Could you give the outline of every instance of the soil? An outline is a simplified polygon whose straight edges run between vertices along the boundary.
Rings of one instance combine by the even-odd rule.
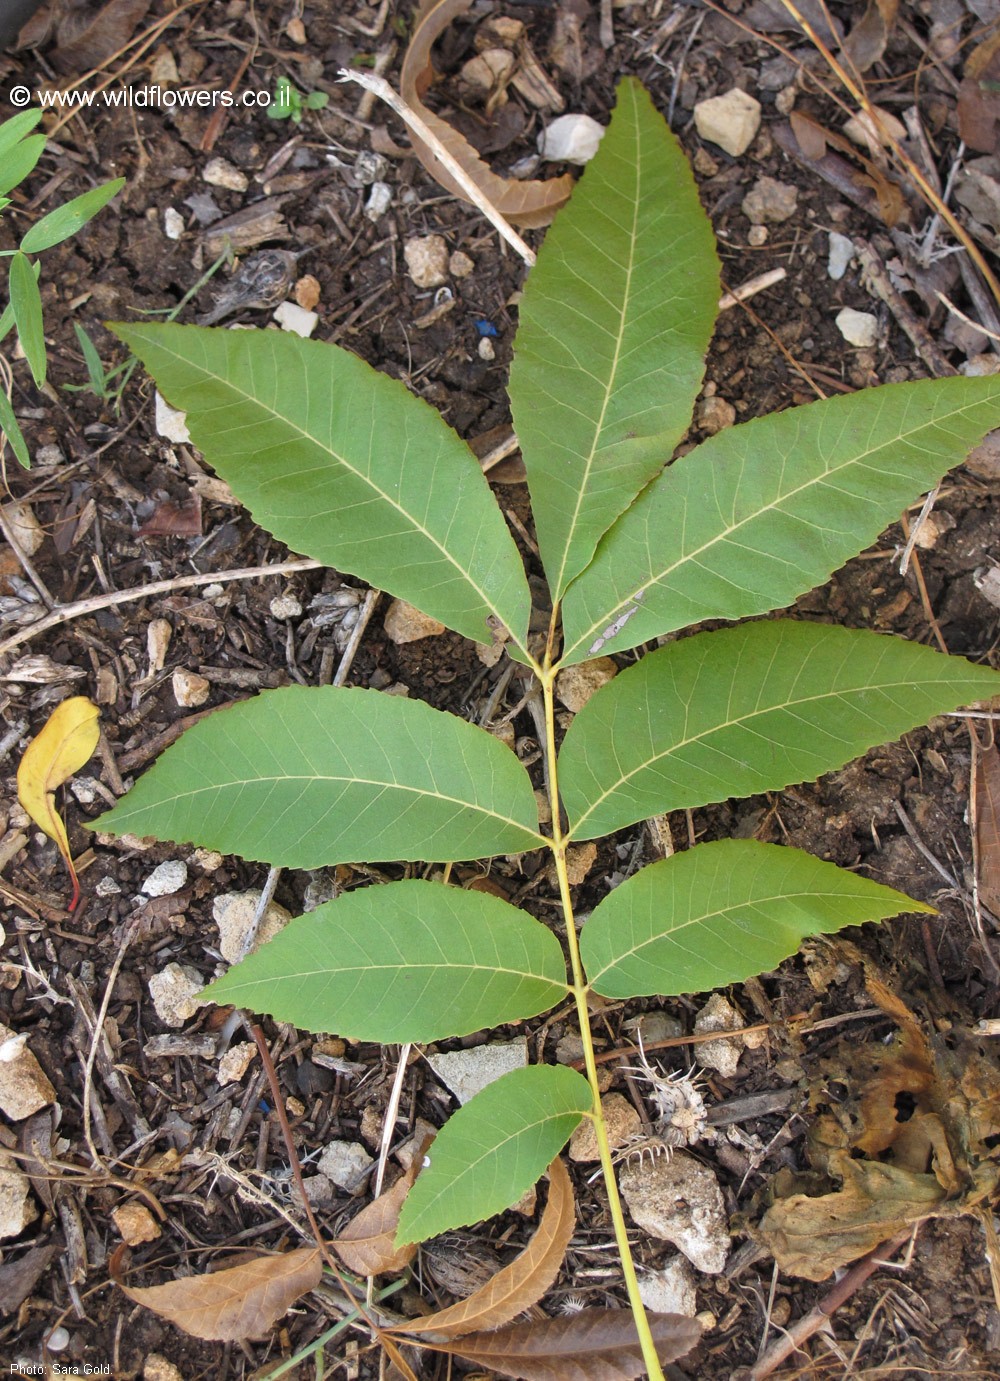
[[[326,570],[227,582],[224,571],[279,562],[287,554],[228,497],[196,452],[156,434],[151,382],[134,372],[117,407],[89,391],[74,326],[83,326],[109,368],[125,354],[103,322],[174,309],[214,261],[218,220],[272,197],[280,222],[259,244],[293,250],[319,285],[317,338],[338,342],[411,386],[473,442],[510,421],[504,390],[524,269],[477,213],[444,193],[409,154],[401,124],[378,108],[358,116],[360,90],[335,82],[339,67],[377,63],[395,83],[413,4],[206,2],[178,10],[134,65],[90,60],[51,34],[0,59],[0,88],[64,83],[95,66],[117,86],[147,84],[173,60],[181,83],[270,91],[281,74],[330,101],[295,125],[251,108],[212,124],[210,113],[98,106],[55,127],[45,156],[0,224],[0,247],[11,248],[37,214],[113,175],[128,180],[114,207],[41,259],[50,384],[39,393],[22,361],[13,365],[13,401],[35,460],[28,474],[7,458],[7,492],[30,503],[46,534],[32,565],[55,603],[205,572],[219,581],[98,609],[0,654],[0,847],[6,935],[0,979],[0,1021],[23,1034],[55,1087],[56,1103],[27,1122],[0,1124],[5,1147],[48,1147],[32,1178],[35,1219],[1,1248],[0,1359],[40,1376],[72,1366],[118,1377],[248,1378],[299,1352],[339,1317],[327,1300],[309,1294],[263,1342],[201,1343],[124,1297],[109,1272],[146,1286],[204,1270],[241,1248],[284,1250],[299,1243],[278,1211],[290,1202],[288,1153],[257,1060],[239,1083],[218,1084],[213,1009],[185,1021],[170,1056],[149,1043],[169,1033],[151,1006],[148,979],[174,961],[210,978],[220,964],[211,903],[219,893],[263,886],[265,869],[172,846],[91,834],[88,825],[195,715],[273,685],[327,681],[339,652],[311,621],[310,600],[346,582]],[[850,1048],[878,1049],[894,1029],[866,990],[866,973],[880,975],[936,1036],[966,1035],[999,1016],[1000,934],[973,910],[969,725],[949,717],[814,784],[669,819],[676,843],[734,835],[797,845],[933,903],[939,913],[848,933],[853,947],[812,944],[778,970],[728,994],[749,1022],[772,1022],[767,1044],[746,1052],[733,1078],[707,1077],[709,1105],[786,1089],[783,1107],[740,1122],[743,1139],[703,1153],[720,1177],[734,1230],[727,1271],[697,1277],[705,1340],[669,1374],[706,1380],[749,1375],[764,1340],[809,1312],[831,1287],[780,1274],[747,1232],[777,1171],[807,1169],[807,1137],[818,1110],[838,1099],[831,1059],[851,1094]],[[518,17],[567,107],[606,121],[621,74],[639,75],[692,158],[730,288],[775,267],[785,280],[720,317],[704,396],[726,400],[741,420],[826,394],[927,375],[928,367],[892,309],[873,296],[856,258],[839,281],[826,272],[830,231],[871,243],[875,257],[925,287],[914,257],[930,216],[909,185],[894,228],[779,142],[791,106],[836,129],[842,118],[808,74],[823,66],[800,32],[773,32],[795,62],[761,36],[780,6],[727,0],[726,12],[653,0],[611,8],[613,43],[601,45],[599,4],[484,6]],[[957,1217],[921,1226],[905,1264],[877,1268],[778,1375],[997,1375],[1000,1325],[981,1220]],[[995,659],[999,614],[979,586],[1000,555],[1000,492],[987,458],[945,480],[917,561],[900,575],[901,526],[796,606],[795,613],[901,635],[982,660]],[[883,52],[866,76],[882,107],[900,115],[915,102],[942,182],[957,156],[956,94],[965,52],[997,6],[903,2]],[[334,1139],[361,1142],[376,1156],[397,1052],[348,1045],[346,1073],[315,1063],[315,1037],[264,1024],[303,1161]],[[21,750],[60,699],[83,692],[102,706],[101,752],[62,799],[85,899],[72,914],[59,853],[18,811],[14,775]],[[382,629],[382,605],[359,646],[349,684],[408,689],[409,695],[478,720],[503,669],[484,669],[470,644],[452,633],[398,647]],[[602,1186],[573,1165],[581,1224],[543,1312],[623,1302]],[[475,1265],[509,1260],[533,1222],[512,1212],[436,1245],[400,1298],[404,1312],[469,1290]],[[514,93],[494,117],[456,108],[453,80],[432,98],[502,171],[533,153],[543,114]],[[434,301],[405,274],[405,241],[433,232],[473,260],[473,272],[450,283],[456,304],[434,324],[417,326]],[[739,158],[697,138],[693,106],[736,85],[762,102],[762,129]],[[903,284],[910,316],[951,370],[997,346]],[[605,843],[575,899],[585,913],[611,876],[654,857],[651,834],[637,829]],[[688,1036],[704,997],[613,1006],[602,1016],[604,1050],[631,1046],[637,1016],[664,1009]],[[418,1057],[404,1083],[399,1128],[444,1121],[452,1099]],[[544,918],[555,917],[552,882],[531,858],[492,869],[491,883]],[[762,235],[751,227],[742,200],[763,175],[797,189],[795,212]],[[282,873],[276,899],[291,912],[364,876],[345,867],[322,875]],[[123,1255],[113,1210],[152,1199],[162,1212],[157,1237]],[[326,1350],[327,1376],[378,1376],[362,1334]],[[176,7],[110,4],[111,50]],[[449,28],[436,60],[450,78],[473,51],[480,10]],[[834,320],[845,305],[878,317],[878,344],[848,347]],[[369,220],[362,159],[381,149],[390,209]],[[943,290],[971,318],[979,312],[951,256],[935,260]],[[187,862],[182,889],[150,900],[141,887],[162,861]],[[204,707],[178,705],[172,675],[179,667],[206,677],[211,691]],[[15,561],[2,568],[4,614],[15,616],[33,588]],[[528,1024],[532,1052],[551,1058],[573,1021]],[[368,1185],[323,1207],[323,1228],[337,1232],[367,1198]],[[495,494],[531,539],[524,484],[499,483]],[[675,1249],[634,1231],[641,1268],[664,1263]],[[88,1078],[93,1011],[107,1001],[106,1042]],[[183,322],[211,309],[226,267],[179,314]],[[535,729],[526,711],[513,720],[517,752],[531,759]],[[205,182],[208,160],[222,158],[245,190]],[[683,1044],[658,1052],[662,1069],[682,1070],[697,1056]],[[468,1373],[428,1354],[420,1364],[427,1378]],[[271,602],[288,593],[306,612],[277,618]],[[171,639],[159,661],[149,646],[164,619]],[[264,327],[269,311],[249,307],[232,319]],[[498,717],[521,696],[516,680],[494,710]],[[84,1088],[89,1088],[91,1149],[84,1136]],[[830,6],[849,28],[858,7]],[[316,1376],[312,1359],[283,1374]],[[168,207],[184,222],[172,239]]]

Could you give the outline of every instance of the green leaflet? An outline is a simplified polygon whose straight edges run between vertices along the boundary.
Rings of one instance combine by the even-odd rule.
[[[919,494],[930,487],[997,423],[1000,379],[952,378],[886,386],[803,406],[727,429],[682,457],[649,486],[604,538],[592,563],[567,592],[563,608],[565,665],[624,649],[706,619],[736,619],[782,607],[817,584],[871,541]]]
[[[546,238],[525,286],[509,387],[514,422],[527,470],[540,549],[553,596],[560,599],[570,581],[590,562],[602,534],[668,460],[687,427],[704,372],[704,359],[717,313],[719,274],[710,224],[702,211],[688,162],[643,88],[633,79],[619,85],[617,105],[598,151]]]
[[[530,596],[519,554],[476,459],[435,410],[404,387],[343,349],[275,331],[235,331],[172,325],[120,326],[113,328],[150,371],[172,405],[185,411],[192,439],[261,525],[295,549],[403,598],[469,638],[490,642],[489,617],[501,621],[522,645],[527,633]]]
[[[125,184],[125,178],[119,178],[96,187],[57,207],[33,225],[23,237],[19,248],[26,252],[35,253],[43,251],[61,242],[75,234],[109,202]]]
[[[594,1103],[588,1083],[580,1074],[563,1066],[533,1066],[503,1075],[480,1092],[450,1118],[431,1146],[428,1165],[419,1175],[404,1204],[397,1234],[398,1244],[421,1241],[452,1228],[472,1224],[510,1207],[536,1182]]]
[[[262,949],[248,957],[205,991],[208,999],[266,1013],[304,1029],[382,1043],[434,1041],[539,1015],[566,997],[566,965],[557,939],[538,920],[492,896],[425,881],[409,880],[356,890],[292,921]]]
[[[582,929],[581,954],[593,990],[608,998],[705,992],[770,970],[795,951],[805,937],[908,912],[934,913],[934,908],[796,849],[743,840],[725,840],[698,846],[643,869],[602,899]]]
[[[41,134],[19,137],[20,128],[28,128],[28,124],[18,127],[18,141],[11,142],[9,136],[10,128],[20,117],[15,117],[2,127],[3,144],[8,146],[0,150],[0,195],[6,194],[26,179],[38,162],[46,146],[46,136]],[[30,112],[23,112],[24,117]]]
[[[777,620],[697,635],[657,650],[623,672],[594,696],[572,722],[558,758],[561,795],[575,839],[595,838],[656,814],[779,788],[834,770],[866,750],[965,703],[1000,693],[1000,673],[891,637],[827,625]]]
[[[40,387],[45,383],[47,361],[37,267],[21,252],[16,252],[10,260],[9,277],[10,305],[13,311],[19,339],[36,385]]]
[[[537,807],[530,780],[515,756],[487,732],[419,702],[359,689],[296,686],[268,692],[228,708],[191,727],[138,782],[126,798],[96,823],[98,829],[185,841],[286,867],[315,868],[340,862],[409,860],[446,861],[534,849],[542,842],[537,832]]]

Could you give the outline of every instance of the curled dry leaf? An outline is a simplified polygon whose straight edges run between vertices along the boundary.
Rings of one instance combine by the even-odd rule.
[[[975,794],[975,829],[979,895],[983,903],[995,914],[1000,914],[1000,752],[994,743],[976,755]]]
[[[211,1273],[177,1279],[159,1286],[133,1289],[118,1282],[125,1295],[196,1338],[225,1342],[264,1337],[294,1302],[318,1284],[322,1275],[321,1252],[316,1248],[302,1248],[283,1254],[257,1258],[243,1264]]]
[[[528,1245],[517,1258],[466,1299],[457,1304],[406,1325],[408,1335],[432,1334],[452,1338],[478,1330],[495,1329],[509,1322],[540,1300],[556,1278],[575,1226],[575,1205],[571,1181],[561,1159],[556,1157],[548,1168],[550,1187],[545,1210],[538,1228]]]
[[[401,1207],[422,1163],[423,1157],[430,1142],[429,1138],[412,1157],[410,1167],[391,1187],[359,1212],[339,1237],[329,1242],[348,1270],[365,1277],[402,1270],[413,1258],[417,1250],[417,1243],[409,1243],[397,1248],[395,1241]]]
[[[422,100],[433,79],[431,49],[437,38],[456,17],[471,8],[473,0],[422,0],[415,15],[411,42],[404,58],[401,75],[401,91],[404,101],[414,109],[462,167],[475,181],[486,198],[508,220],[521,227],[532,228],[549,224],[557,211],[570,197],[574,179],[569,175],[542,181],[519,181],[495,175],[466,140],[451,126],[424,106]],[[411,132],[414,151],[427,171],[448,191],[464,200],[466,195],[441,167],[432,149]]]
[[[89,760],[99,741],[99,709],[86,696],[70,697],[56,707],[40,733],[31,741],[22,758],[17,773],[18,800],[42,831],[56,842],[72,878],[73,894],[68,908],[73,911],[79,899],[80,890],[70,851],[66,827],[55,806],[54,792]]]
[[[521,1381],[632,1381],[647,1374],[632,1316],[626,1310],[587,1309],[569,1317],[510,1325],[494,1331],[468,1334],[452,1342],[422,1343],[439,1351],[461,1356],[478,1366]],[[659,1360],[664,1366],[685,1355],[701,1338],[701,1326],[694,1320],[679,1315],[648,1313],[648,1319]]]

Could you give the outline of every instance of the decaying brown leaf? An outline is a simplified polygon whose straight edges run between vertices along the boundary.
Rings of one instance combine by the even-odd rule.
[[[348,1225],[342,1234],[327,1244],[335,1250],[348,1270],[365,1277],[402,1270],[415,1256],[418,1244],[410,1243],[399,1248],[395,1247],[395,1237],[402,1205],[420,1167],[430,1138],[413,1156],[409,1168],[391,1188],[365,1207]]]
[[[862,170],[850,172],[851,178],[857,185],[870,188],[875,195],[879,216],[887,226],[894,227],[903,220],[907,206],[900,188],[870,159],[863,156],[850,140],[820,124],[809,116],[799,112],[792,112],[789,123],[803,156],[816,163],[827,154],[831,148],[845,154],[851,161],[862,164]]]
[[[293,1303],[319,1283],[322,1273],[322,1257],[318,1248],[302,1248],[282,1254],[260,1257],[240,1265],[211,1273],[177,1279],[159,1286],[133,1289],[117,1282],[126,1295],[193,1336],[205,1340],[228,1342],[267,1336],[276,1321],[284,1315]]]
[[[464,138],[451,126],[424,106],[422,100],[433,79],[431,49],[437,38],[456,17],[471,8],[473,0],[422,0],[415,15],[412,37],[403,62],[400,85],[403,100],[415,110],[470,177],[474,179],[484,195],[505,218],[518,226],[532,228],[549,224],[571,193],[574,179],[569,175],[542,181],[519,181],[495,175]],[[445,189],[463,200],[467,199],[461,189],[441,167],[430,147],[411,131],[413,148],[424,167]]]
[[[407,1335],[433,1334],[450,1338],[473,1332],[494,1329],[509,1322],[540,1300],[556,1278],[575,1226],[575,1205],[571,1181],[562,1161],[557,1156],[548,1169],[550,1185],[547,1203],[538,1228],[528,1245],[517,1258],[466,1299],[457,1304],[407,1325]]]
[[[1000,914],[1000,751],[994,743],[976,754],[975,798],[975,824],[979,895],[984,905],[996,914]]]
[[[883,56],[889,35],[897,15],[899,0],[869,0],[866,11],[844,40],[843,49],[858,72],[865,72]]]
[[[755,1231],[785,1272],[817,1282],[926,1218],[981,1213],[981,1206],[1000,1184],[994,1141],[1000,1128],[1000,1081],[994,1062],[970,1039],[949,1044],[943,1035],[927,1036],[916,1017],[888,987],[869,971],[866,981],[873,1000],[900,1028],[892,1046],[845,1044],[826,1064],[818,1100],[832,1081],[845,1084],[849,1094],[816,1120],[810,1135],[809,1158],[816,1171],[802,1177],[781,1173],[770,1187],[777,1198]]]
[[[630,1311],[594,1308],[563,1318],[510,1325],[494,1331],[469,1334],[453,1341],[434,1343],[421,1339],[422,1345],[461,1357],[494,1372],[523,1381],[632,1381],[646,1374],[638,1338]],[[694,1320],[679,1315],[651,1313],[647,1315],[660,1363],[666,1365],[685,1355],[701,1338],[701,1326]]]
[[[958,92],[957,109],[960,138],[974,151],[990,154],[994,153],[1000,141],[1000,28],[975,47],[967,60],[964,77]]]
[[[101,67],[106,60],[125,46],[150,8],[150,0],[109,0],[98,9],[73,7],[59,24],[57,32],[57,46],[52,56],[53,63],[61,72],[74,74]]]

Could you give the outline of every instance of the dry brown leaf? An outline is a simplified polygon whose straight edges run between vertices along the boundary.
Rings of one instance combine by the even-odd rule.
[[[887,226],[894,227],[903,218],[906,207],[901,190],[869,159],[864,157],[848,139],[824,127],[810,117],[798,112],[791,112],[789,122],[803,156],[817,162],[832,148],[848,156],[853,163],[861,162],[863,171],[854,171],[850,174],[856,184],[871,188],[876,198],[879,215]]]
[[[452,1342],[432,1343],[422,1339],[422,1345],[467,1359],[478,1366],[521,1381],[632,1381],[647,1374],[634,1323],[628,1310],[586,1309],[572,1316],[513,1325],[494,1331],[469,1334]],[[679,1315],[651,1313],[647,1315],[660,1363],[666,1365],[685,1355],[701,1339],[701,1326],[694,1320]]]
[[[52,56],[53,65],[63,73],[80,73],[89,69],[98,69],[115,53],[125,46],[150,8],[150,0],[108,0],[97,12],[73,9],[59,25],[57,35],[57,46]]]
[[[424,106],[422,100],[433,79],[431,49],[437,38],[456,17],[471,8],[473,0],[423,0],[415,13],[412,37],[403,62],[400,85],[403,99],[424,121],[469,176],[473,178],[488,201],[510,222],[523,228],[533,228],[549,224],[560,207],[570,198],[574,179],[569,175],[542,181],[519,181],[495,175],[464,138],[451,126]],[[445,189],[463,200],[468,200],[461,188],[442,168],[430,147],[411,131],[413,148],[424,167]]]
[[[202,507],[200,494],[194,491],[188,500],[180,504],[168,499],[160,502],[139,529],[137,534],[140,538],[154,536],[200,536],[202,532]]]
[[[402,1270],[415,1256],[418,1244],[410,1243],[399,1248],[395,1247],[395,1237],[402,1205],[419,1170],[430,1139],[414,1154],[409,1168],[391,1188],[361,1210],[340,1236],[329,1243],[349,1270],[365,1277]]]
[[[472,1332],[495,1329],[511,1321],[542,1298],[557,1276],[575,1226],[575,1202],[570,1178],[561,1159],[557,1157],[548,1169],[550,1185],[547,1203],[538,1228],[528,1245],[516,1258],[464,1301],[407,1325],[406,1332],[411,1335],[434,1334],[455,1337]]]
[[[828,131],[814,119],[798,111],[792,111],[789,117],[789,122],[802,154],[807,158],[817,160],[825,155],[827,148]]]
[[[133,1289],[118,1282],[126,1295],[194,1337],[207,1340],[227,1342],[266,1337],[273,1326],[299,1298],[317,1285],[322,1277],[322,1257],[318,1248],[302,1248],[282,1254],[257,1258],[244,1264],[203,1275],[180,1278],[159,1286]]]
[[[995,152],[1000,138],[1000,30],[997,30],[976,47],[968,58],[957,101],[958,122],[960,137],[970,148],[983,153],[991,154]]]
[[[1000,914],[1000,751],[994,743],[977,754],[975,789],[975,820],[979,895],[983,903],[996,914]]]
[[[866,11],[844,40],[843,48],[858,72],[865,72],[883,56],[889,35],[897,15],[899,0],[869,0]]]

